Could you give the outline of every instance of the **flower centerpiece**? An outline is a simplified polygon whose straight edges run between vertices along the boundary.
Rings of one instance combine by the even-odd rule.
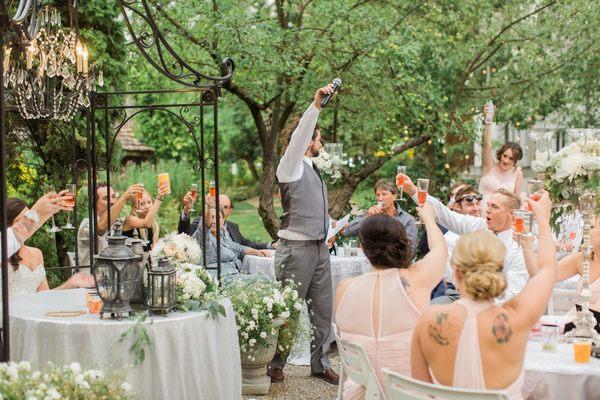
[[[10,363],[0,363],[0,397],[4,399],[81,399],[98,400],[102,399],[109,400],[123,400],[135,398],[131,385],[116,376],[106,377],[101,370],[82,370],[80,365],[76,363],[61,367],[50,365],[44,371],[34,370],[29,362]]]
[[[229,297],[235,312],[242,359],[243,393],[248,394],[266,394],[270,386],[270,380],[266,375],[266,365],[273,357],[277,348],[281,354],[288,354],[291,350],[298,335],[304,332],[312,332],[310,324],[300,325],[299,320],[303,300],[299,298],[296,284],[291,279],[284,283],[261,276],[240,276],[234,278],[223,290],[223,295]]]
[[[331,154],[324,150],[321,150],[318,156],[312,158],[312,160],[320,171],[322,173],[328,176],[330,181],[333,183],[334,182],[342,177],[341,172],[341,166],[343,165],[343,161],[341,157],[333,157]]]
[[[172,232],[159,240],[152,253],[153,258],[158,258],[167,257],[171,263],[177,265],[177,264],[186,263],[198,265],[201,261],[202,255],[202,251],[198,242],[185,233],[178,234]]]
[[[545,173],[545,188],[549,191],[550,195],[555,202],[559,202],[568,201],[577,204],[578,197],[585,191],[590,191],[598,193],[600,190],[600,157],[592,153],[585,151],[583,142],[575,142],[563,148],[551,157],[546,163],[535,163],[535,172],[541,173]]]
[[[218,301],[220,297],[218,283],[213,278],[207,270],[200,266],[189,263],[181,264],[177,267],[177,278],[176,293],[177,309],[180,311],[194,311],[202,309],[207,309],[214,318],[219,314],[225,316],[225,309]]]

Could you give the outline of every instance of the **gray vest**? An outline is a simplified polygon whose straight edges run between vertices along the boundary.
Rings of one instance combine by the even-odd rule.
[[[315,170],[305,163],[302,176],[299,180],[293,182],[279,183],[283,212],[281,219],[281,229],[293,231],[305,234],[317,239],[325,239],[329,222],[327,192],[327,187]]]

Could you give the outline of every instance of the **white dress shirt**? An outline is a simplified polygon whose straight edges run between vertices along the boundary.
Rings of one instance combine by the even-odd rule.
[[[504,303],[522,291],[529,278],[522,251],[512,237],[513,232],[511,228],[505,231],[496,233],[497,237],[502,241],[506,248],[506,252],[503,270],[507,284],[507,287],[503,296],[495,299],[496,303]],[[435,208],[437,222],[458,235],[483,230],[489,231],[485,218],[461,214],[453,211],[448,208],[436,198],[428,195],[426,200]],[[418,201],[416,193],[412,200]]]
[[[448,257],[446,265],[446,269],[442,279],[446,282],[450,282],[455,284],[454,279],[454,270],[451,264],[451,260],[455,245],[458,240],[460,236],[453,232],[449,230],[444,234],[444,238],[446,242],[447,248]]]
[[[305,155],[307,148],[311,141],[320,111],[311,103],[310,107],[307,109],[301,118],[297,127],[292,134],[287,148],[277,167],[276,176],[279,182],[284,183],[290,183],[301,179],[304,172],[304,167],[313,168],[313,163],[311,159]],[[311,240],[315,238],[303,233],[294,231],[287,229],[278,231],[278,237],[290,240]]]
[[[21,244],[16,237],[14,233],[12,228],[8,228],[7,231],[7,257],[11,258],[10,257],[19,251]],[[1,246],[2,244],[0,240],[0,242],[0,252],[1,250]]]

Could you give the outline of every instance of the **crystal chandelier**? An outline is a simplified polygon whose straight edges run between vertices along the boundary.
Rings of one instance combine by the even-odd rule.
[[[87,48],[79,41],[75,30],[62,26],[60,14],[55,8],[46,7],[39,12],[40,30],[31,40],[24,50],[24,60],[15,53],[11,60],[11,53],[18,52],[16,47],[4,47],[4,86],[10,88],[21,116],[26,119],[49,119],[65,121],[71,120],[79,109],[89,107],[90,103],[89,95],[96,90],[96,80],[93,66],[89,66]],[[98,86],[103,86],[103,73],[100,69],[97,79]]]

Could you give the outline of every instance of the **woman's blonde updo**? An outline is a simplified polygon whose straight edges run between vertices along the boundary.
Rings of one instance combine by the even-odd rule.
[[[503,267],[506,249],[503,243],[496,236],[489,232],[482,231],[478,231],[461,236],[457,243],[451,260],[452,264],[461,274],[467,293],[472,296],[475,300],[490,300],[502,294],[506,288],[506,283],[503,273]]]

